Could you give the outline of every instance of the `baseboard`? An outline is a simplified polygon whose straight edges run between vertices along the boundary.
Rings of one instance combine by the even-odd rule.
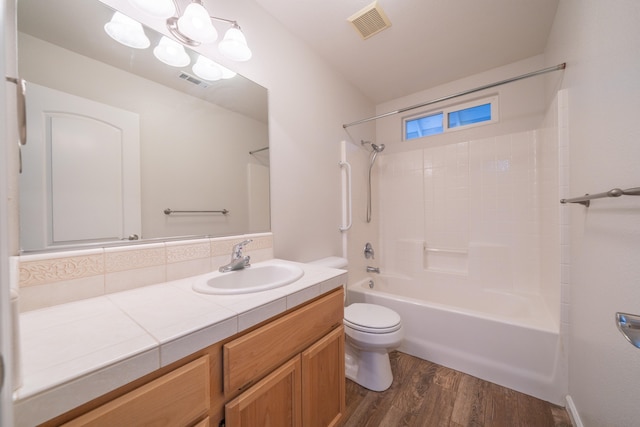
[[[566,409],[574,427],[584,427],[574,403],[570,395],[566,395]]]

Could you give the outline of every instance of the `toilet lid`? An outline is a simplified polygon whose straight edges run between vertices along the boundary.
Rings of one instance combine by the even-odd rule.
[[[401,318],[396,312],[388,308],[376,304],[358,303],[354,303],[344,309],[344,321],[345,325],[354,329],[365,332],[376,333],[384,333],[396,331],[401,327]]]

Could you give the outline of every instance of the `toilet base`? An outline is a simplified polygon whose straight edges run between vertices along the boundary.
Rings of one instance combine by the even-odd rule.
[[[388,352],[384,349],[377,351],[373,350],[369,351],[364,351],[351,346],[347,339],[345,345],[345,377],[370,390],[379,392],[387,389],[391,386],[393,379]]]

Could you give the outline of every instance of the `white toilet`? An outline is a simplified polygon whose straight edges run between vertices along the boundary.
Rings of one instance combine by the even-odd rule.
[[[344,313],[345,341],[345,371],[346,377],[366,388],[375,391],[384,391],[392,385],[393,378],[389,358],[389,352],[401,344],[404,335],[400,315],[389,308],[374,304],[362,303],[355,303],[345,307]],[[347,265],[347,259],[336,257],[328,257],[310,263],[334,268],[345,269]]]

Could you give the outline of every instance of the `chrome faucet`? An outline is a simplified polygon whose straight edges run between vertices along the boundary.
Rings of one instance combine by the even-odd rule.
[[[250,256],[243,256],[242,251],[244,247],[248,244],[252,242],[252,239],[248,239],[233,246],[230,263],[222,266],[219,269],[220,272],[228,272],[243,269],[250,266]]]
[[[371,243],[367,242],[364,249],[364,254],[366,259],[375,259],[374,255],[375,253]]]
[[[366,269],[367,272],[371,273],[375,273],[380,274],[380,270],[379,267],[377,267],[367,266]]]

